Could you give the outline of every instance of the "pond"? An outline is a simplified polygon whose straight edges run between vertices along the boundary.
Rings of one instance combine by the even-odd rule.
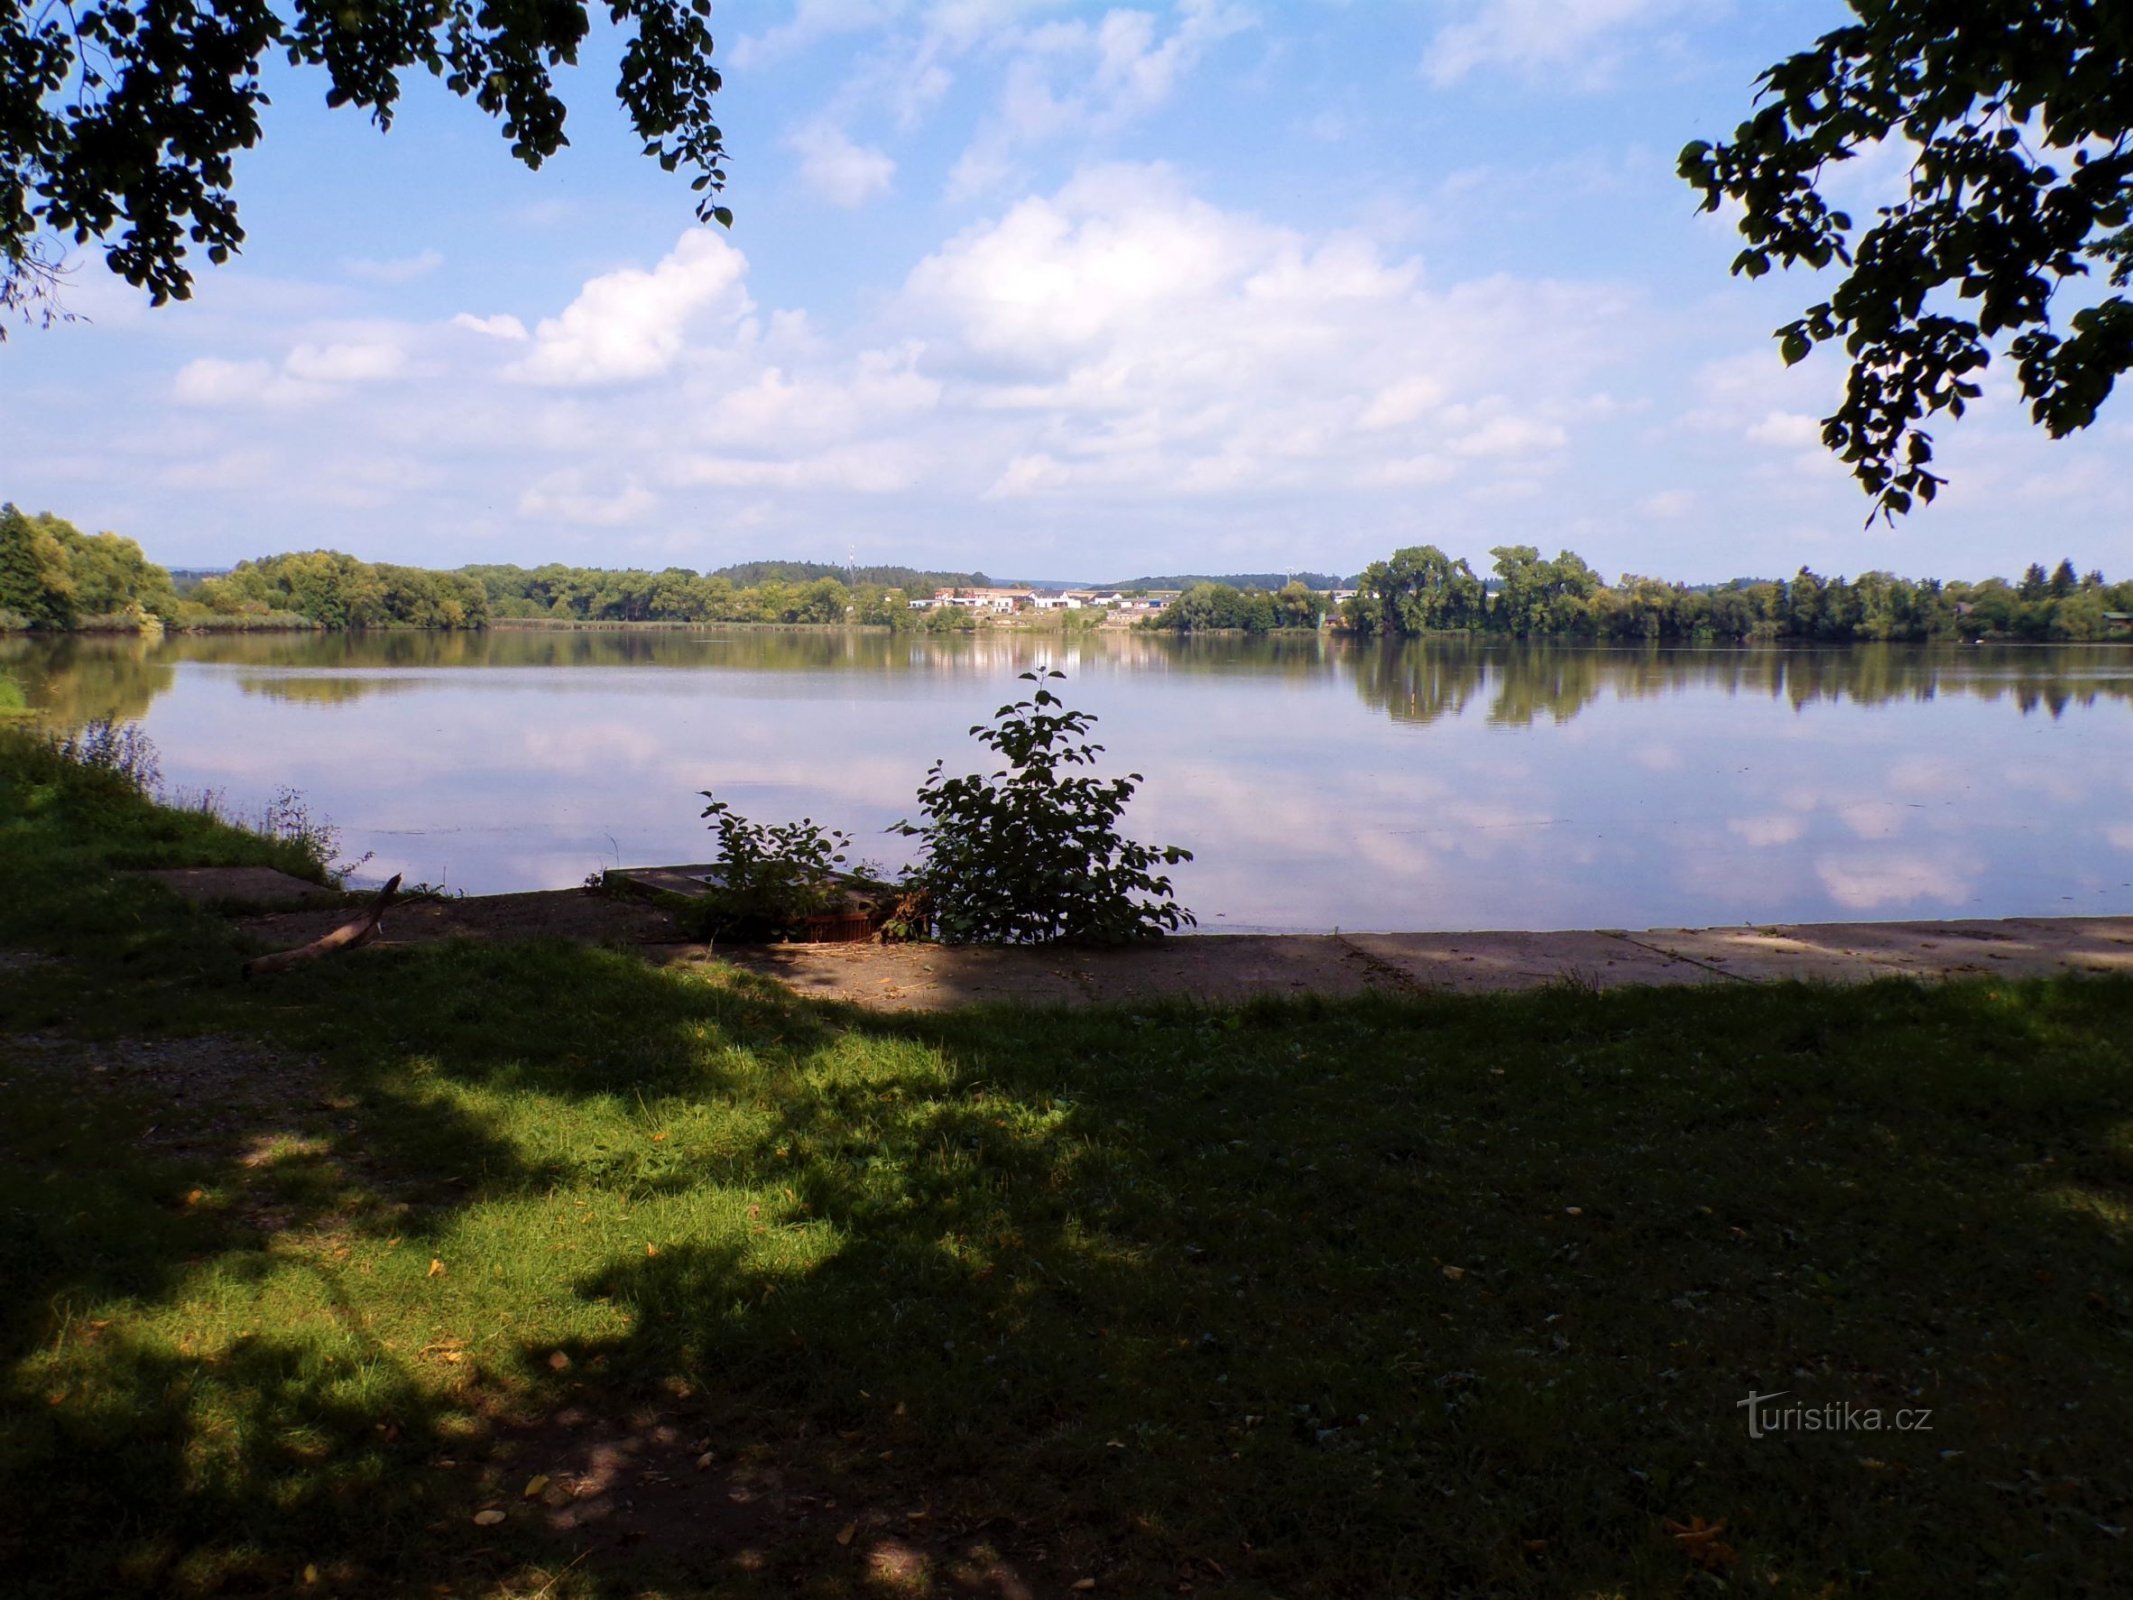
[[[0,641],[0,667],[56,718],[138,718],[160,750],[165,783],[255,815],[285,785],[335,825],[360,882],[392,874],[475,893],[574,885],[601,867],[703,860],[702,789],[762,822],[809,817],[856,833],[859,857],[895,869],[909,846],[883,830],[905,816],[931,762],[977,771],[985,754],[967,730],[1027,688],[1014,675],[1041,660],[1064,668],[1068,703],[1096,713],[1111,770],[1146,774],[1127,831],[1197,853],[1174,877],[1204,932],[1629,927],[1824,920],[2133,913],[2133,649],[2122,646],[1648,650],[1432,640],[1391,647],[1310,634],[1257,639],[996,633],[954,640],[824,630],[497,631],[481,634],[267,635]]]

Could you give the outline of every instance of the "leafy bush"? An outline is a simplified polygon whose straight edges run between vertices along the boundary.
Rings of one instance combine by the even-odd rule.
[[[322,879],[341,880],[373,859],[374,852],[367,852],[355,862],[339,863],[340,834],[338,828],[326,817],[314,815],[301,792],[284,784],[263,809],[256,823],[232,819],[234,824],[294,847]]]
[[[134,723],[119,724],[107,719],[98,719],[52,738],[53,750],[62,761],[91,771],[109,774],[145,796],[155,797],[160,789],[160,756],[152,740]]]
[[[768,825],[751,822],[709,791],[700,792],[708,803],[702,814],[718,837],[720,882],[710,897],[706,932],[776,933],[802,917],[826,911],[842,897],[839,872],[847,860],[851,835],[815,824],[810,817],[795,823]]]
[[[1172,903],[1172,883],[1151,869],[1193,859],[1185,849],[1144,845],[1121,837],[1116,824],[1142,779],[1138,772],[1106,781],[1071,769],[1091,766],[1103,747],[1087,740],[1096,718],[1070,709],[1044,684],[1065,674],[1043,667],[1019,676],[1039,686],[1031,697],[1000,708],[991,725],[973,726],[971,735],[1005,759],[1008,767],[989,776],[948,777],[937,761],[917,795],[926,823],[901,822],[894,831],[923,840],[923,864],[907,870],[927,893],[934,934],[946,943],[1127,943],[1196,923],[1190,912]]]

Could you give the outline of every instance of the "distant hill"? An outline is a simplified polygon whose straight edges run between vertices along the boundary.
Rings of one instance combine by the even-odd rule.
[[[989,587],[993,582],[982,573],[926,571],[898,565],[859,565],[848,569],[845,565],[816,562],[763,560],[738,563],[716,569],[706,576],[726,578],[741,587],[753,587],[772,581],[790,583],[812,582],[824,578],[929,592],[938,587]]]

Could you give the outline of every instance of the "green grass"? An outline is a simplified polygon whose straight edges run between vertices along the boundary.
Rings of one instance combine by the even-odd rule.
[[[627,954],[548,943],[369,951],[246,985],[240,937],[116,868],[279,861],[277,847],[44,760],[19,741],[0,746],[0,947],[52,958],[0,967],[0,1564],[13,1594],[966,1594],[1005,1567],[1032,1591],[1261,1596],[2123,1593],[2133,1512],[2133,985],[2105,981],[1679,991],[888,1018],[801,1002],[735,971],[655,971]],[[585,1470],[589,1436],[640,1438],[659,1471],[609,1523],[558,1531],[527,1480]],[[1930,1431],[1748,1435],[1739,1402],[1752,1390],[1803,1404],[1931,1410]],[[1671,1535],[1723,1519],[1722,1550]]]

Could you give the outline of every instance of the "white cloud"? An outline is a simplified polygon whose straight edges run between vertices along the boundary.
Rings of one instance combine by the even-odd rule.
[[[1977,870],[1973,862],[1962,859],[1883,851],[1874,853],[1822,857],[1815,862],[1815,871],[1825,890],[1837,904],[1851,910],[1864,911],[1911,904],[1924,900],[1956,906],[1970,897]]]
[[[463,312],[453,316],[451,325],[493,338],[514,341],[523,341],[530,337],[520,318],[506,314],[479,317]]]
[[[1469,457],[1525,455],[1559,448],[1568,442],[1568,435],[1560,425],[1518,416],[1497,416],[1452,439],[1448,447],[1456,454]]]
[[[276,408],[311,405],[329,399],[345,387],[399,377],[406,369],[406,354],[396,338],[383,334],[328,342],[299,342],[278,364],[262,359],[195,358],[179,369],[172,382],[172,395],[181,405],[217,409]]]
[[[269,483],[278,463],[272,451],[256,447],[240,447],[217,452],[203,459],[178,462],[164,469],[156,480],[164,487],[185,490],[224,492],[263,488]]]
[[[362,280],[385,285],[397,285],[410,282],[432,273],[444,263],[443,254],[432,248],[426,248],[411,256],[387,259],[352,259],[344,263],[348,274]]]
[[[982,501],[1016,501],[1016,524],[1080,551],[1088,507],[1105,502],[1120,528],[1181,516],[1222,516],[1240,562],[1294,538],[1271,496],[1404,507],[1423,489],[1450,512],[1466,496],[1524,494],[1602,416],[1593,375],[1637,342],[1631,299],[1607,287],[1501,277],[1437,284],[1383,233],[1302,229],[1206,202],[1163,167],[1116,165],[1090,169],[947,238],[854,326],[823,325],[800,311],[754,306],[746,258],[725,236],[692,230],[661,260],[591,276],[548,317],[462,312],[444,324],[295,323],[278,358],[203,358],[179,374],[178,397],[197,408],[255,405],[283,415],[245,423],[296,459],[308,451],[364,451],[397,464],[388,478],[287,487],[288,503],[388,504],[399,480],[447,485],[469,536],[506,535],[515,519],[586,531],[587,537],[673,537],[675,555],[751,528],[750,543],[817,528],[838,497],[865,499],[868,519],[920,538],[968,538]],[[204,409],[198,459],[241,441]]]
[[[1727,824],[1727,829],[1752,847],[1766,848],[1790,844],[1802,837],[1805,830],[1805,821],[1797,816],[1764,816],[1731,819]]]
[[[722,58],[729,55],[734,66],[752,71],[766,69],[832,36],[879,27],[893,19],[902,8],[895,0],[798,0],[791,21],[760,33],[740,35]]]
[[[173,394],[180,404],[208,407],[223,407],[267,404],[299,397],[285,392],[277,397],[272,392],[279,382],[274,368],[264,360],[236,361],[204,356],[188,362],[178,371],[173,382]]]
[[[1482,68],[1503,67],[1527,74],[1565,68],[1586,79],[1604,78],[1615,64],[1610,38],[1692,9],[1690,0],[1461,0],[1462,18],[1441,28],[1424,56],[1423,73],[1437,87],[1449,87]]]
[[[878,149],[856,145],[842,129],[819,122],[795,132],[784,142],[802,156],[801,177],[810,189],[830,203],[844,207],[856,207],[888,191],[895,171],[895,161]]]
[[[637,521],[658,504],[657,498],[633,478],[606,489],[588,488],[588,475],[573,468],[550,473],[526,487],[517,500],[518,514],[534,519],[597,527],[613,527]]]
[[[707,228],[684,233],[671,252],[650,271],[627,267],[588,281],[574,301],[557,317],[543,320],[534,332],[532,352],[513,369],[515,375],[534,384],[595,385],[645,379],[664,373],[682,354],[690,321],[715,308],[737,321],[753,307],[742,285],[747,263],[739,250]]]
[[[1448,396],[1442,384],[1428,377],[1407,377],[1396,381],[1379,392],[1358,418],[1358,427],[1372,429],[1405,426],[1442,405]]]
[[[1884,840],[1896,837],[1903,831],[1911,809],[1902,803],[1883,801],[1861,801],[1839,805],[1836,812],[1845,825],[1856,837],[1866,840]]]
[[[892,494],[911,490],[919,480],[925,463],[918,451],[885,442],[829,449],[812,455],[785,459],[754,459],[705,455],[681,463],[672,474],[676,483],[703,487],[807,491],[842,490],[865,494]]]
[[[912,272],[905,297],[945,350],[958,352],[977,407],[1048,419],[1045,436],[1008,451],[987,492],[1019,496],[1056,488],[1129,487],[1209,493],[1358,481],[1385,486],[1448,482],[1466,472],[1529,471],[1570,444],[1569,423],[1592,409],[1582,384],[1600,356],[1611,292],[1499,278],[1432,290],[1416,261],[1388,256],[1375,241],[1353,234],[1308,235],[1198,201],[1164,168],[1111,166],[1086,172],[1052,196],[1030,198],[950,241]]]
[[[1821,443],[1821,423],[1814,417],[1794,412],[1771,410],[1744,430],[1746,437],[1757,443],[1792,449],[1817,449]]]
[[[305,382],[331,385],[370,382],[398,376],[406,367],[405,352],[395,344],[374,340],[323,345],[301,343],[290,352],[283,365],[290,376]]]
[[[1249,14],[1220,0],[1181,0],[1175,26],[1165,37],[1153,13],[1120,8],[1108,10],[1098,20],[1072,19],[1042,24],[1011,35],[1010,54],[993,110],[950,176],[950,198],[968,198],[994,188],[1015,172],[1014,152],[1057,139],[1112,132],[1166,103],[1183,77],[1219,42],[1254,25]]]

